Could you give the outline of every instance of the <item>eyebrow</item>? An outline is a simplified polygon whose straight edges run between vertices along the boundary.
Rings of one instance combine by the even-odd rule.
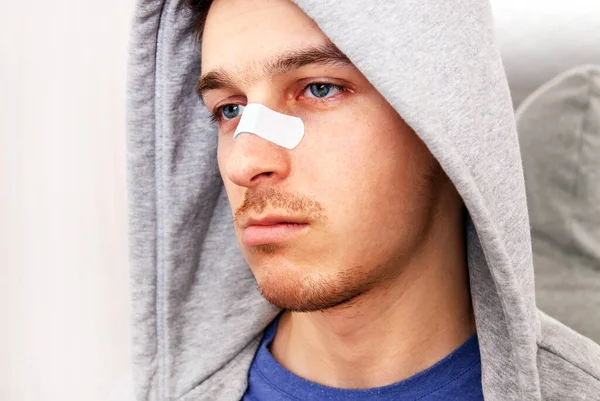
[[[270,60],[264,61],[259,64],[259,70],[265,76],[271,77],[278,76],[311,64],[334,65],[348,66],[352,64],[348,57],[331,42],[320,46],[310,47],[303,49],[290,51],[282,54]],[[222,68],[218,68],[205,73],[199,80],[196,86],[196,91],[201,100],[207,91],[219,89],[236,87],[235,78]]]

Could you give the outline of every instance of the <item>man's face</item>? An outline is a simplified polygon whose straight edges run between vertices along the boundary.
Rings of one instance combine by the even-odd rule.
[[[317,25],[290,1],[215,0],[211,7],[203,33],[202,54],[203,77],[214,71],[213,78],[229,78],[204,81],[202,95],[207,108],[218,116],[218,163],[234,216],[238,241],[263,295],[276,306],[297,311],[309,311],[329,308],[348,301],[395,277],[417,250],[428,230],[440,174],[439,166],[424,145],[382,96],[350,62],[344,60]],[[289,150],[252,134],[242,134],[234,140],[233,134],[240,119],[240,106],[257,102],[281,113],[302,118],[306,135],[296,148]],[[273,225],[247,228],[248,224]],[[272,224],[291,221],[295,224]]]

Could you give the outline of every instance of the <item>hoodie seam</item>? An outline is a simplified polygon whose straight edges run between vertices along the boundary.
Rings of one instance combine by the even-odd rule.
[[[591,372],[575,363],[571,360],[566,358],[561,354],[554,350],[548,346],[541,344],[543,343],[538,343],[538,348],[549,353],[550,354],[555,356],[571,366],[572,366],[583,372],[592,378],[599,382],[600,382],[600,377],[596,376]]]
[[[162,105],[161,87],[159,78],[163,73],[162,55],[164,32],[163,20],[167,11],[166,0],[162,0],[158,19],[155,54],[155,85],[154,90],[155,96],[154,111],[156,124],[155,129],[155,169],[156,191],[156,265],[155,269],[156,285],[156,295],[155,306],[157,315],[156,320],[157,374],[157,397],[158,401],[169,398],[167,380],[164,370],[166,366],[166,356],[164,340],[166,327],[164,323],[165,316],[164,305],[165,278],[164,259],[164,231],[163,208],[164,204],[163,195],[163,128],[161,115]]]
[[[576,168],[575,177],[572,189],[572,196],[577,199],[581,187],[580,182],[582,174],[580,165],[582,157],[584,138],[586,136],[587,128],[586,121],[590,111],[591,106],[592,86],[589,81],[589,74],[586,73],[587,85],[586,98],[586,103],[582,111],[582,117],[577,130],[577,149],[575,157],[576,157]],[[576,208],[570,208],[569,235],[570,233],[570,246],[571,250],[576,249],[576,242],[574,236],[574,224],[577,219]]]
[[[506,290],[503,286],[499,284],[497,275],[494,275],[493,266],[505,263],[511,265],[504,243],[500,240],[501,234],[495,224],[490,224],[492,227],[488,232],[487,236],[492,248],[495,248],[498,253],[497,255],[490,255],[492,251],[486,248],[484,244],[481,240],[481,234],[469,210],[469,216],[480,246],[485,262],[486,267],[489,271],[496,293],[498,297],[503,316],[507,334],[511,345],[510,350],[510,357],[512,365],[515,366],[516,374],[514,382],[517,387],[517,394],[522,397],[527,388],[525,384],[524,375],[520,367],[526,358],[522,356],[517,347],[518,342],[514,333],[516,324],[513,315],[509,313],[510,307],[506,305],[506,300],[511,294],[507,295]],[[473,199],[471,205],[482,215],[479,219],[481,226],[483,221],[487,223],[493,221],[490,210],[482,199],[483,196],[478,186],[474,185],[476,196],[480,199]],[[515,280],[514,271],[508,272],[514,282]],[[519,313],[523,317],[526,313]],[[520,299],[523,295],[519,293]],[[478,205],[481,209],[477,210]],[[518,312],[524,312],[522,309]]]

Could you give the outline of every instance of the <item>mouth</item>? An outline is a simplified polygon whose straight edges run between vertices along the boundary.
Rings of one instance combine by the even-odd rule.
[[[247,247],[261,245],[281,243],[288,241],[309,230],[309,223],[305,220],[297,218],[281,216],[269,216],[259,219],[249,219],[244,226],[242,233],[242,244]]]

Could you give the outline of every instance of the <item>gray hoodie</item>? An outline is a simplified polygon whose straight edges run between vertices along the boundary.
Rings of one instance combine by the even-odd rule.
[[[600,400],[600,347],[538,311],[535,301],[531,245],[523,174],[515,123],[507,83],[494,39],[490,6],[481,0],[427,2],[422,0],[368,1],[297,0],[298,4],[354,63],[423,140],[454,183],[470,214],[466,223],[468,261],[473,305],[481,353],[483,391],[486,400]],[[128,163],[133,330],[134,391],[136,400],[223,401],[239,400],[246,389],[248,370],[264,329],[278,311],[260,296],[252,275],[237,246],[229,205],[216,164],[216,131],[193,89],[200,74],[200,54],[192,34],[191,14],[179,0],[139,0],[132,33],[128,91]]]
[[[600,341],[600,66],[588,65],[574,68],[559,75],[538,89],[523,102],[516,114],[523,159],[532,235],[533,260],[535,269],[537,301],[540,309],[595,341]]]

